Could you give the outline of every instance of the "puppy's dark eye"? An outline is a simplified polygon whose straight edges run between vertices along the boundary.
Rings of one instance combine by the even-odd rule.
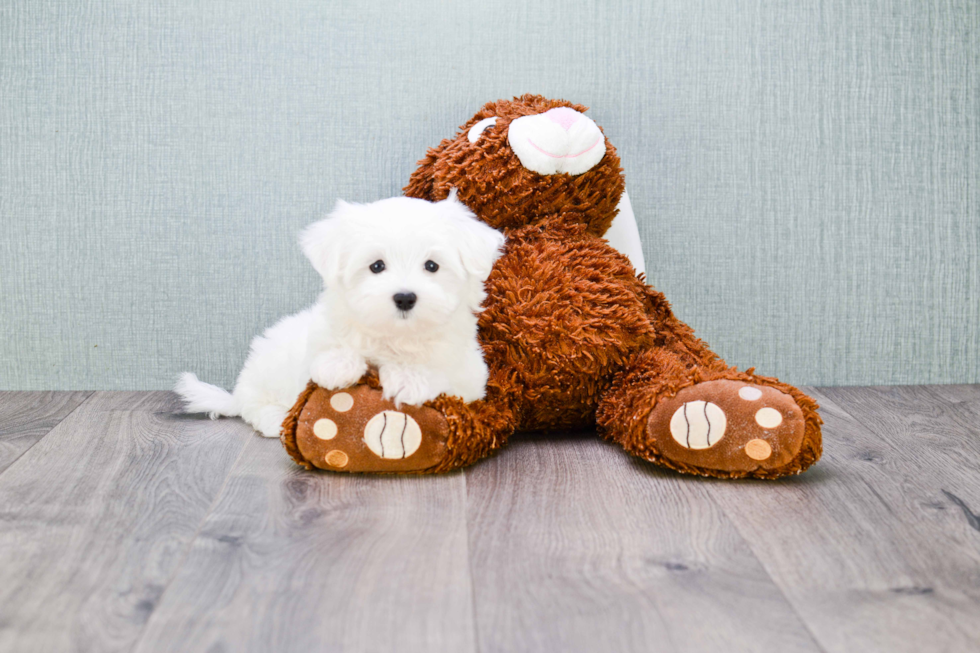
[[[424,265],[425,270],[434,273],[439,269],[439,265],[432,260],[428,260]]]
[[[370,271],[375,274],[380,273],[385,270],[385,264],[382,260],[378,260],[373,263],[369,266]]]

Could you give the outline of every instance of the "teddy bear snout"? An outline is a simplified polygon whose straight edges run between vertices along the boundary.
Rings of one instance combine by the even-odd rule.
[[[605,153],[605,138],[595,122],[583,114],[568,107],[558,107],[542,113],[519,118],[511,122],[508,131],[508,142],[523,166],[531,171],[546,175],[565,173],[572,175],[583,174],[600,162]]]

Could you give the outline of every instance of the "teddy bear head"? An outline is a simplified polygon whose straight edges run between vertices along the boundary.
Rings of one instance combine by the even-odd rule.
[[[495,228],[509,230],[541,222],[558,220],[562,224],[584,224],[589,232],[602,236],[616,215],[616,208],[624,189],[624,180],[619,158],[599,126],[586,115],[587,107],[536,95],[524,96],[488,103],[462,126],[454,138],[444,140],[421,160],[404,191],[409,196],[433,201],[445,199],[453,188],[457,189],[459,199],[482,220]]]

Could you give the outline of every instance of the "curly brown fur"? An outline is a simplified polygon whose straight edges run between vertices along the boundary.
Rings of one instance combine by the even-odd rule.
[[[427,405],[442,413],[450,426],[446,457],[426,472],[445,471],[473,463],[504,445],[514,430],[543,430],[598,425],[601,434],[639,457],[687,473],[730,478],[745,476],[776,478],[804,470],[821,456],[820,420],[815,402],[797,389],[774,379],[732,369],[674,315],[666,298],[637,275],[628,260],[600,238],[613,219],[624,185],[619,159],[608,140],[605,158],[583,175],[539,175],[524,168],[507,144],[507,125],[516,118],[563,106],[585,111],[580,105],[528,95],[511,100],[489,103],[461,127],[459,133],[429,151],[412,176],[405,194],[431,200],[446,198],[451,188],[485,222],[506,231],[509,243],[486,283],[487,299],[479,319],[479,337],[491,372],[486,399],[468,405],[453,397],[440,397]],[[731,472],[679,463],[664,456],[649,435],[647,419],[658,403],[697,383],[725,379],[775,388],[795,400],[804,420],[801,450],[787,463],[775,469]],[[465,137],[470,126],[492,115],[499,119],[474,145]],[[292,456],[287,434],[303,403],[302,397],[284,426],[283,441]]]
[[[584,224],[565,225],[558,217],[510,233],[507,247],[487,282],[487,299],[479,319],[480,339],[491,368],[509,370],[510,387],[505,390],[521,408],[520,428],[534,430],[588,425],[594,423],[594,409],[618,370],[638,348],[654,345],[658,334],[645,314],[643,288],[627,259],[612,250],[604,241],[588,233]]]

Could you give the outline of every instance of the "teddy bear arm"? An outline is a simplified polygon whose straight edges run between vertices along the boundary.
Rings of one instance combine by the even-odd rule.
[[[490,455],[505,445],[516,429],[518,422],[518,414],[510,400],[497,390],[489,388],[485,399],[467,404],[457,397],[440,396],[431,405],[446,417],[449,429],[446,445],[446,455],[438,465],[426,471],[435,472],[449,471],[470,465]]]

